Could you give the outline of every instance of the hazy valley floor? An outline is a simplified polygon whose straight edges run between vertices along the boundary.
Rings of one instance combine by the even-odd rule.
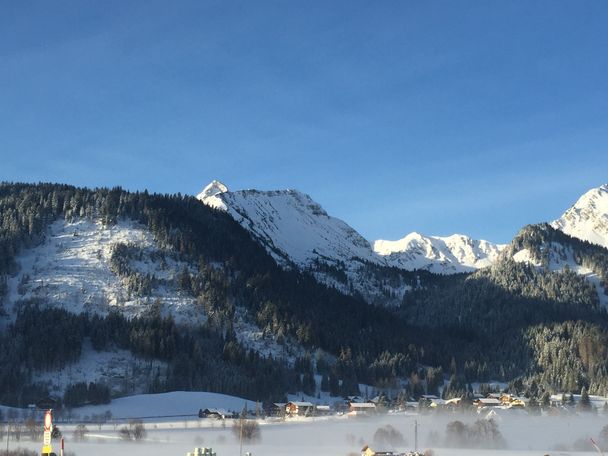
[[[597,441],[600,430],[608,421],[608,417],[601,415],[558,417],[531,417],[515,412],[497,418],[498,428],[506,443],[506,449],[466,449],[446,448],[451,443],[446,440],[446,427],[448,423],[457,419],[469,424],[480,418],[476,415],[459,416],[454,414],[421,416],[407,415],[355,419],[343,417],[312,420],[308,419],[280,422],[268,420],[260,421],[261,439],[259,443],[244,443],[243,452],[249,451],[255,456],[301,456],[313,454],[321,456],[345,456],[358,454],[366,443],[376,450],[390,450],[403,451],[412,450],[414,446],[414,420],[419,422],[419,449],[433,448],[435,456],[484,455],[490,454],[508,456],[584,454],[578,451],[591,438]],[[147,433],[145,441],[135,442],[121,441],[118,432],[122,424],[87,425],[88,436],[85,442],[74,442],[72,436],[74,425],[61,425],[66,441],[66,452],[74,453],[78,456],[95,456],[128,454],[132,456],[184,456],[195,447],[212,447],[219,456],[238,455],[240,450],[238,439],[233,429],[233,420],[220,421],[204,419],[183,421],[145,422]],[[401,432],[406,440],[406,444],[393,446],[374,443],[373,436],[377,429],[389,424]],[[40,451],[40,443],[24,440],[11,443],[11,448],[22,447]]]

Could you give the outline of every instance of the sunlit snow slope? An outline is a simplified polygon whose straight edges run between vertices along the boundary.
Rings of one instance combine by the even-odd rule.
[[[322,262],[334,265],[345,264],[354,260],[407,270],[426,269],[433,272],[447,274],[470,271],[490,265],[503,247],[486,241],[477,241],[461,235],[454,235],[446,238],[424,236],[414,232],[397,241],[378,240],[373,246],[345,222],[330,216],[316,203],[309,196],[293,190],[275,191],[264,191],[248,190],[231,192],[225,185],[214,180],[197,196],[204,204],[226,211],[257,238],[280,263],[292,262],[301,267],[306,267],[315,262]]]
[[[580,197],[577,202],[558,219],[551,223],[552,226],[571,236],[608,248],[608,183],[601,186],[590,190]]]
[[[62,219],[51,224],[45,240],[41,245],[21,252],[16,259],[21,272],[9,280],[9,302],[17,307],[20,301],[34,299],[77,313],[87,312],[103,314],[114,308],[128,315],[138,315],[149,310],[152,301],[159,303],[163,313],[171,314],[180,321],[193,322],[205,318],[196,308],[194,298],[178,291],[174,279],[177,273],[187,265],[178,260],[170,251],[163,251],[163,261],[158,260],[160,251],[148,229],[132,221],[122,220],[111,226],[105,226],[99,221],[94,222],[84,219],[71,222]],[[112,250],[118,244],[125,244],[138,251],[138,257],[131,262],[131,267],[140,274],[154,276],[156,285],[149,296],[144,297],[131,294],[124,280],[112,271],[111,264]]]
[[[261,242],[279,263],[292,262],[303,268],[319,258],[330,262],[349,261],[356,259],[378,263],[384,262],[375,255],[368,241],[343,221],[328,215],[322,208],[307,195],[294,190],[268,191],[246,190],[231,192],[221,182],[213,181],[197,197],[206,204],[226,211]]]
[[[378,240],[374,242],[374,251],[386,258],[387,263],[391,266],[409,270],[418,269],[426,269],[432,272],[445,274],[463,272],[468,272],[491,265],[497,259],[500,252],[505,246],[482,240],[474,240],[466,236],[457,234],[447,237],[427,236],[414,232],[397,241]]]

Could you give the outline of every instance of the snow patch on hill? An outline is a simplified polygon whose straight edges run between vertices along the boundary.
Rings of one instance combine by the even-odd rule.
[[[258,326],[253,323],[251,318],[246,309],[240,307],[236,307],[233,323],[233,327],[237,339],[245,348],[254,350],[263,356],[286,360],[289,364],[293,365],[297,357],[301,357],[305,355],[306,351],[299,343],[287,335],[285,340],[281,344],[273,334],[265,334]]]
[[[127,393],[134,394],[145,392],[148,385],[153,377],[158,374],[160,379],[165,379],[167,368],[166,363],[156,360],[145,360],[137,357],[127,350],[116,349],[111,351],[95,351],[89,341],[85,339],[82,349],[81,357],[77,362],[69,364],[63,369],[56,371],[33,372],[33,381],[48,385],[50,393],[62,397],[67,386],[81,382],[89,383],[91,382],[102,383],[108,386],[112,394],[123,394]]]
[[[22,251],[16,258],[20,272],[9,280],[9,293],[4,306],[5,315],[0,324],[5,326],[14,320],[21,305],[32,300],[54,307],[59,307],[73,313],[107,314],[110,310],[117,310],[128,317],[145,315],[153,306],[159,308],[162,315],[172,315],[177,323],[195,325],[204,322],[206,318],[203,308],[194,297],[178,289],[176,276],[186,267],[193,273],[193,267],[180,259],[174,252],[159,247],[148,228],[132,220],[121,220],[109,227],[100,222],[83,219],[72,222],[61,219],[51,223],[43,243],[33,248]],[[157,369],[164,375],[165,367],[163,363],[142,361],[127,351],[96,352],[86,343],[80,359],[59,372],[34,373],[35,379],[48,384],[53,392],[62,393],[67,385],[78,382],[100,381],[111,387],[114,392],[141,392]],[[304,350],[292,341],[285,347],[259,329],[243,309],[237,308],[237,314],[234,322],[239,341],[245,346],[266,355],[292,360]],[[154,277],[156,283],[149,296],[140,296],[129,292],[126,280],[113,272],[111,264],[112,250],[120,243],[128,245],[135,254],[129,261],[130,268],[137,273]]]
[[[109,404],[94,406],[87,406],[74,409],[74,413],[84,416],[100,415],[109,410],[114,418],[134,418],[158,416],[158,417],[176,415],[196,415],[200,409],[211,408],[217,408],[233,412],[241,412],[245,406],[250,410],[256,410],[256,402],[235,396],[208,392],[191,392],[177,391],[165,393],[137,395],[115,399]]]
[[[601,186],[590,190],[580,197],[574,205],[570,208],[558,219],[551,223],[553,227],[571,236],[608,248],[608,183]]]
[[[533,266],[540,267],[541,265],[540,261],[536,260],[528,249],[522,249],[513,255],[513,259],[517,262],[529,264]]]
[[[45,240],[40,246],[22,251],[16,259],[21,271],[9,280],[9,293],[10,319],[14,318],[19,302],[35,299],[52,306],[60,307],[74,313],[92,313],[105,314],[111,309],[116,309],[128,316],[139,315],[149,310],[153,302],[159,303],[164,314],[170,313],[178,320],[184,322],[204,321],[204,316],[195,304],[194,299],[179,292],[174,285],[174,277],[186,264],[175,259],[171,252],[163,251],[157,247],[153,236],[146,228],[131,220],[122,220],[111,226],[104,226],[101,221],[79,220],[72,222],[61,219],[51,224]],[[134,296],[129,293],[124,281],[111,270],[112,248],[119,243],[129,244],[139,250],[139,256],[130,264],[138,273],[154,275],[158,284],[149,297]],[[156,260],[160,253],[163,261]]]
[[[595,272],[577,263],[571,247],[553,242],[545,248],[544,253],[545,259],[535,258],[528,249],[523,249],[513,254],[512,257],[516,262],[526,263],[539,268],[545,268],[550,271],[559,272],[563,271],[567,269],[582,276],[590,282],[596,290],[600,304],[608,309],[608,296],[605,290],[601,284],[601,280]]]

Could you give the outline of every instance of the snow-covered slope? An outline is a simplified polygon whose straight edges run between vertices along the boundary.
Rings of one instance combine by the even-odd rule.
[[[9,280],[8,317],[12,319],[21,301],[34,299],[41,300],[49,305],[60,307],[75,313],[85,312],[103,314],[113,308],[131,316],[148,311],[151,301],[159,302],[163,313],[172,315],[179,321],[189,323],[204,320],[204,316],[196,308],[194,298],[178,291],[175,285],[175,276],[187,265],[181,261],[170,251],[164,251],[165,261],[161,263],[157,258],[160,251],[156,244],[153,236],[147,228],[131,220],[122,220],[111,226],[104,226],[100,220],[94,221],[81,219],[71,222],[61,219],[50,225],[45,241],[37,247],[22,251],[16,258],[20,272]],[[138,257],[131,262],[131,266],[137,273],[154,277],[156,283],[149,297],[141,297],[129,292],[123,279],[112,271],[111,258],[114,247],[119,244],[126,244],[138,252]]]
[[[505,246],[482,240],[474,240],[466,236],[457,234],[447,237],[427,236],[414,232],[397,241],[378,240],[373,243],[375,252],[386,258],[387,263],[391,266],[408,270],[419,269],[426,269],[432,272],[446,274],[464,272],[468,272],[491,265],[498,257],[500,253]]]
[[[582,276],[593,285],[597,292],[599,301],[602,306],[608,308],[608,289],[605,279],[605,263],[608,258],[608,250],[596,245],[583,243],[577,238],[562,232],[549,224],[529,225],[523,228],[501,254],[501,258],[510,258],[517,262],[525,263],[546,271],[555,272],[568,270]]]
[[[19,272],[8,278],[8,293],[0,303],[0,331],[15,319],[20,308],[31,300],[50,307],[59,307],[73,313],[105,314],[115,310],[128,317],[145,315],[155,305],[163,315],[171,315],[179,324],[198,325],[207,319],[204,309],[191,294],[179,289],[177,277],[185,267],[193,271],[195,266],[185,261],[173,250],[159,246],[148,227],[128,219],[120,219],[115,225],[104,225],[100,219],[92,220],[82,218],[71,221],[59,219],[49,225],[43,242],[32,248],[22,250],[15,258]],[[36,371],[31,374],[35,381],[47,384],[51,392],[61,395],[67,385],[79,382],[101,382],[109,386],[113,393],[143,392],[152,373],[159,370],[163,376],[166,369],[165,363],[140,359],[128,351],[111,348],[106,352],[96,352],[86,340],[80,359],[59,372],[55,371]],[[284,346],[276,342],[273,337],[265,335],[243,309],[237,307],[233,323],[238,333],[238,340],[245,346],[265,355],[291,360],[302,353],[302,348],[291,340]],[[132,254],[128,259],[129,267],[134,273],[153,278],[150,294],[140,295],[130,290],[128,279],[117,274],[112,265],[112,255],[118,244],[127,245]]]
[[[361,264],[365,262],[380,266],[388,266],[406,270],[425,269],[438,273],[447,274],[470,271],[490,265],[503,247],[486,241],[477,241],[461,235],[455,235],[443,238],[424,236],[414,232],[397,241],[378,240],[372,245],[351,227],[341,220],[331,217],[316,203],[309,196],[293,190],[277,191],[264,191],[248,190],[231,192],[225,185],[214,180],[198,195],[199,199],[209,206],[226,211],[261,242],[281,265],[293,263],[302,268],[307,268],[319,262],[344,268],[348,271],[353,271],[353,262]]]
[[[369,242],[343,221],[329,215],[307,195],[294,190],[270,191],[245,190],[232,192],[222,183],[213,180],[197,197],[205,204],[228,213],[256,239],[269,252],[279,265],[288,268],[294,267],[311,272],[319,282],[329,285],[345,293],[357,292],[370,303],[394,305],[401,303],[404,293],[411,288],[401,280],[394,281],[389,285],[377,274],[371,273],[370,269],[387,266],[385,259],[374,252]]]
[[[216,408],[231,412],[241,412],[245,406],[249,410],[256,410],[256,402],[235,396],[209,392],[191,392],[177,391],[165,393],[137,395],[115,399],[109,404],[80,407],[73,411],[81,416],[99,414],[109,410],[114,418],[128,418],[158,416],[163,417],[181,415],[196,415],[199,409]]]
[[[608,248],[608,183],[601,186],[590,190],[580,197],[577,202],[558,219],[551,223],[552,226],[571,236],[597,244],[602,246]]]
[[[292,262],[301,267],[305,267],[315,261],[320,259],[332,264],[342,261],[360,260],[378,263],[383,261],[374,254],[368,241],[343,221],[330,216],[315,202],[307,195],[294,190],[269,191],[246,190],[230,192],[224,184],[214,180],[197,197],[207,205],[226,211],[264,245],[277,261],[281,264]]]

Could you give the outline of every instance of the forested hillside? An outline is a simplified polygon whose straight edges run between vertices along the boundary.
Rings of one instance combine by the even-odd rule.
[[[280,400],[287,392],[315,394],[314,373],[322,376],[321,388],[336,394],[358,393],[358,382],[385,388],[403,388],[415,397],[426,391],[436,391],[446,377],[450,394],[463,393],[471,381],[508,380],[519,378],[519,388],[534,384],[538,390],[579,390],[584,386],[597,393],[608,393],[607,361],[605,350],[607,319],[596,289],[587,279],[567,268],[558,271],[516,261],[507,255],[493,266],[470,274],[443,276],[421,271],[404,273],[386,268],[370,267],[369,272],[378,283],[406,283],[411,289],[396,309],[370,305],[362,299],[318,283],[314,276],[296,269],[285,270],[231,217],[188,196],[127,192],[119,188],[93,190],[53,184],[1,184],[0,189],[0,312],[4,313],[0,347],[0,402],[23,405],[47,394],[48,384],[33,384],[34,373],[64,368],[79,359],[84,342],[89,340],[94,350],[125,349],[144,359],[163,360],[168,368],[150,377],[146,390],[198,389],[228,393],[264,400]],[[123,312],[126,307],[108,305],[102,313],[73,314],[68,303],[50,302],[40,295],[34,299],[9,293],[8,283],[20,272],[19,254],[45,243],[51,224],[58,220],[76,221],[84,218],[110,227],[124,220],[135,221],[151,233],[158,250],[152,253],[160,263],[171,261],[184,265],[171,283],[152,273],[143,273],[134,266],[143,256],[140,246],[123,243],[113,245],[109,262],[112,273],[122,281],[131,295],[143,296],[144,310],[133,317]],[[605,279],[608,251],[546,230],[550,239],[528,229],[513,242],[511,252],[526,248],[542,261],[544,242],[568,243],[576,259]],[[235,327],[235,314],[245,314],[252,324],[276,344],[302,347],[296,360],[258,351],[240,342]],[[175,286],[176,299],[191,302],[193,314],[205,318],[178,321],[154,299],[155,289],[171,289]],[[108,399],[106,385],[69,385],[64,399],[69,405]]]
[[[251,380],[241,383],[233,373],[245,367],[259,356],[252,353],[243,358],[244,348],[235,341],[231,324],[236,305],[244,307],[260,327],[281,342],[296,341],[312,351],[319,348],[341,359],[326,371],[343,379],[343,392],[355,392],[357,381],[373,381],[375,371],[382,371],[384,364],[404,357],[408,366],[397,371],[404,376],[416,366],[412,360],[418,358],[415,334],[387,311],[369,306],[363,301],[318,284],[313,277],[294,271],[284,271],[227,215],[207,207],[192,197],[131,193],[118,189],[82,189],[61,185],[43,184],[37,185],[5,184],[0,189],[1,235],[0,239],[2,284],[18,270],[17,253],[44,241],[46,229],[57,218],[74,219],[81,218],[100,219],[105,224],[112,224],[123,218],[136,220],[149,228],[160,246],[168,248],[195,267],[193,272],[185,269],[179,281],[182,291],[196,297],[201,311],[209,315],[204,328],[181,328],[187,335],[198,340],[199,344],[182,344],[182,350],[167,352],[167,346],[175,346],[173,332],[144,331],[131,338],[128,344],[116,338],[109,338],[110,342],[145,356],[153,356],[170,361],[170,377],[155,388],[206,388],[218,391],[278,398],[288,391],[299,391],[305,373],[294,377],[292,368],[283,361],[266,359],[275,375],[282,376],[279,382],[267,382],[265,388],[250,388],[249,383],[263,380],[257,371],[249,372]],[[21,372],[3,370],[0,388],[10,395],[11,402],[27,402],[25,387],[30,369],[47,369],[61,367],[77,357],[81,338],[97,333],[99,322],[92,316],[83,323],[80,319],[61,314],[56,319],[62,333],[76,338],[66,351],[62,337],[51,337],[47,349],[54,354],[51,359],[40,355],[20,360]],[[13,325],[3,332],[3,365],[15,363],[17,354],[35,349],[26,335],[45,325],[54,325],[42,311],[17,312]],[[154,279],[145,280],[129,271],[129,246],[119,246],[112,254],[112,265],[117,275],[131,276],[132,292],[145,292],[154,284]],[[19,301],[17,309],[43,309],[47,303]],[[204,370],[205,362],[225,360],[223,369]],[[138,350],[140,346],[154,346],[160,343],[166,347],[162,351]],[[153,305],[144,320],[154,326]],[[128,333],[137,322],[125,320]],[[258,359],[248,365],[264,369]],[[218,380],[205,379],[210,375],[199,372],[211,372]],[[25,337],[15,337],[16,331],[22,331]],[[118,317],[106,316],[112,322]],[[5,285],[2,297],[7,298]],[[198,333],[205,330],[206,338]],[[309,379],[313,372],[306,372]]]
[[[599,301],[605,290],[605,266],[608,259],[608,249],[575,239],[544,224],[524,227],[494,265],[471,274],[445,280],[441,285],[415,291],[406,296],[400,313],[409,323],[424,326],[432,333],[443,332],[459,334],[475,341],[475,350],[469,353],[464,346],[459,356],[468,357],[469,372],[489,372],[491,377],[508,380],[520,377],[526,379],[526,384],[540,385],[541,390],[558,391],[578,391],[585,386],[598,393],[605,393],[608,389],[606,346],[608,322],[606,308]],[[601,277],[600,286],[596,287],[587,277],[572,270],[579,267],[586,268]],[[527,261],[514,259],[525,249]],[[465,380],[470,380],[474,375],[468,373]]]

